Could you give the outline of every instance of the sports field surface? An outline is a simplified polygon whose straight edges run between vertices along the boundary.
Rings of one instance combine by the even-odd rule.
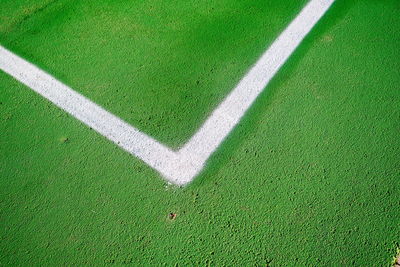
[[[195,175],[180,186],[132,153],[127,153],[119,144],[94,127],[63,110],[19,81],[4,68],[0,73],[0,266],[87,266],[110,265],[159,266],[393,266],[400,247],[400,4],[397,0],[336,0],[288,58],[240,119],[215,148]],[[136,129],[173,151],[179,151],[191,139],[255,64],[310,2],[331,2],[327,0],[271,0],[167,1],[0,0],[0,67],[9,63],[2,51],[6,50],[40,69]]]

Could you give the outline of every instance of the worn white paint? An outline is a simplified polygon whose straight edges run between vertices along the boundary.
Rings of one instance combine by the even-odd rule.
[[[174,151],[161,144],[149,136],[136,129],[54,78],[47,73],[4,48],[0,46],[0,69],[12,76],[16,79],[98,132],[125,150],[142,160],[162,174],[169,181],[178,185],[188,184],[203,168],[206,161],[235,127],[255,100],[309,32],[334,2],[334,0],[311,0],[267,50],[233,90],[213,112],[191,139],[178,151]]]

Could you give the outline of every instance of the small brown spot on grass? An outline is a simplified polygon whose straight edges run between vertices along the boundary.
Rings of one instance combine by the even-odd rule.
[[[62,144],[67,143],[69,142],[69,138],[65,137],[62,137],[59,139],[60,143],[64,143]]]
[[[326,43],[332,42],[334,38],[333,37],[332,35],[326,34],[328,35],[324,35],[322,38],[322,40],[325,44]]]
[[[177,214],[176,213],[172,213],[172,212],[168,214],[168,219],[170,220],[174,220],[176,218]]]
[[[397,249],[397,254],[395,255],[397,255],[394,259],[394,261],[393,266],[396,267],[400,267],[400,249]]]

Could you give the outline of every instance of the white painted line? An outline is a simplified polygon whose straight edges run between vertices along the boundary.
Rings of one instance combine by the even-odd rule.
[[[180,160],[176,153],[128,124],[62,83],[35,66],[0,46],[0,68],[7,73],[73,116],[88,126],[92,128],[125,150],[139,158],[168,178],[171,182],[179,184],[180,180],[176,177],[170,174],[170,168],[174,169]]]
[[[334,2],[334,0],[311,0],[261,57],[234,89],[216,109],[189,141],[179,151],[174,151],[161,144],[152,138],[136,129],[54,78],[42,70],[0,46],[0,69],[12,76],[16,79],[98,132],[128,152],[142,160],[162,174],[164,178],[173,183],[179,185],[187,184],[195,178],[203,168],[206,161],[219,146],[241,119],[245,113],[255,100],[309,32]]]
[[[281,34],[267,50],[233,90],[217,108],[213,112],[201,127],[182,149],[186,153],[196,153],[204,162],[214,152],[237,124],[258,96],[266,87],[269,82],[283,65],[290,56],[313,27],[331,6],[334,0],[311,0],[303,9],[299,14]]]

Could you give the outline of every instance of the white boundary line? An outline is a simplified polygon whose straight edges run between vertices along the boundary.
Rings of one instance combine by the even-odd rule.
[[[90,100],[73,90],[42,70],[11,52],[0,45],[0,69],[7,73],[82,122],[95,130],[128,152],[142,160],[162,174],[166,180],[178,185],[184,185],[193,180],[201,171],[205,163],[237,124],[255,100],[309,32],[334,2],[334,0],[311,0],[273,43],[221,104],[217,107],[191,139],[178,151],[173,151],[107,111]]]

